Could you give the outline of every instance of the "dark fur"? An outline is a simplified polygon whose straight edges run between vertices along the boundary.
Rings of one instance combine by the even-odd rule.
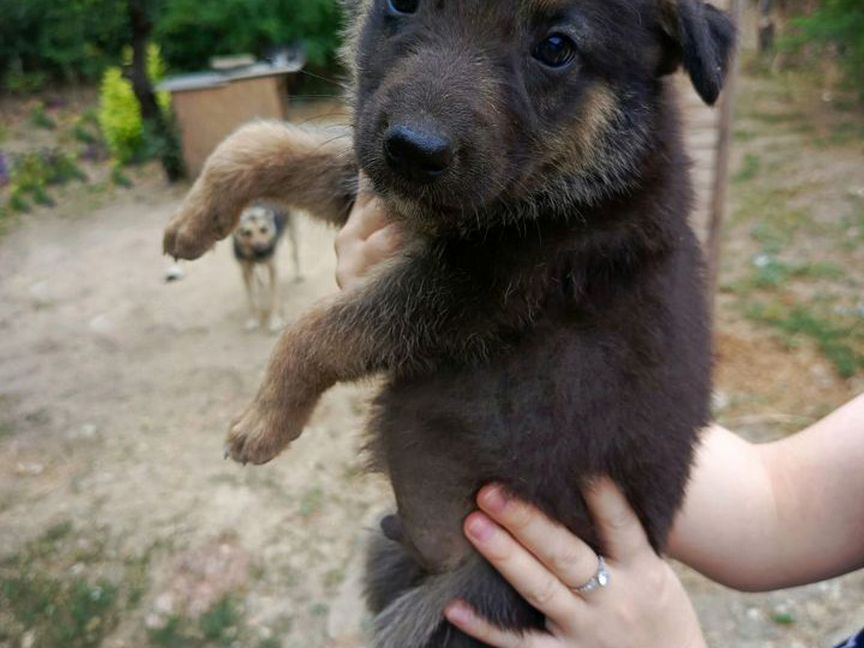
[[[706,102],[717,98],[735,35],[728,18],[697,0],[422,0],[416,16],[389,16],[385,0],[361,0],[351,7],[354,17],[348,50],[355,58],[355,148],[360,165],[392,212],[419,240],[403,258],[380,270],[369,283],[308,314],[283,336],[257,398],[232,429],[228,447],[235,460],[265,463],[299,435],[320,394],[334,383],[384,371],[390,377],[377,402],[370,430],[375,465],[391,477],[399,511],[385,526],[395,541],[377,540],[370,558],[368,598],[377,618],[377,648],[460,648],[478,645],[441,620],[444,605],[462,597],[499,625],[518,630],[543,629],[543,619],[470,549],[460,528],[480,485],[495,480],[548,513],[603,552],[579,489],[594,475],[609,474],[624,488],[657,551],[661,551],[684,491],[699,430],[708,422],[711,354],[700,251],[688,224],[692,194],[674,99],[664,76],[682,64]],[[382,133],[392,122],[443,131],[460,145],[453,165],[432,184],[417,186],[389,169],[382,155]],[[580,46],[579,66],[564,73],[543,70],[524,53],[550,29],[567,29]],[[184,230],[202,232],[200,215],[181,216],[168,232],[169,252]],[[334,194],[351,183],[344,150],[332,158],[346,172],[333,186]],[[277,177],[273,155],[243,171]],[[288,204],[308,204],[311,197],[292,188],[279,195]],[[203,182],[195,197],[226,193]]]

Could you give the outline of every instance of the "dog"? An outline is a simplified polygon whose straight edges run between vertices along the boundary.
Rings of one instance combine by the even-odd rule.
[[[239,224],[232,236],[234,256],[241,268],[250,314],[245,326],[246,331],[265,327],[272,332],[280,331],[284,325],[280,311],[280,296],[279,275],[275,257],[277,249],[287,228],[292,249],[292,254],[295,270],[295,281],[302,281],[299,257],[299,241],[294,214],[262,204],[257,204],[244,210],[241,215]],[[266,269],[266,287],[262,281],[256,281],[256,272],[258,268]]]
[[[481,646],[442,619],[443,607],[458,597],[503,629],[543,631],[545,620],[468,545],[461,528],[481,485],[494,481],[542,509],[603,554],[603,547],[580,491],[595,475],[608,474],[623,488],[656,551],[661,552],[684,493],[699,432],[709,421],[712,355],[701,251],[688,222],[693,196],[671,74],[683,66],[700,96],[710,105],[719,97],[737,37],[729,17],[700,0],[355,0],[346,4],[350,25],[345,49],[354,124],[343,132],[315,131],[278,123],[252,123],[229,137],[214,153],[165,233],[164,250],[175,257],[194,259],[231,231],[243,206],[260,197],[278,201],[343,225],[358,193],[358,170],[413,241],[400,256],[381,265],[365,285],[326,300],[289,328],[279,341],[257,396],[229,430],[227,452],[240,463],[268,463],[300,435],[322,393],[334,384],[383,372],[387,381],[375,402],[368,433],[373,466],[390,476],[398,509],[372,543],[368,559],[367,600],[375,616],[375,648],[464,648]]]

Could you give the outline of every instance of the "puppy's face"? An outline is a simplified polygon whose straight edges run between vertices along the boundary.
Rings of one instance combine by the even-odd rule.
[[[731,25],[723,15],[695,0],[355,0],[355,142],[360,163],[377,188],[399,211],[444,228],[468,229],[481,225],[496,205],[536,204],[543,197],[574,204],[589,204],[638,182],[639,164],[651,147],[652,129],[661,100],[660,79],[684,62],[706,100],[716,100],[733,37]]]
[[[266,252],[274,247],[276,241],[277,231],[274,215],[272,211],[262,207],[252,207],[245,210],[241,216],[240,222],[233,236],[245,257]]]

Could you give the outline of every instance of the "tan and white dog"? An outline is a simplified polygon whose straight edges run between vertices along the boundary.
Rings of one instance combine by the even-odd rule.
[[[281,311],[279,277],[276,256],[277,249],[286,230],[290,238],[295,271],[295,280],[302,280],[299,258],[299,245],[296,222],[293,214],[262,204],[257,204],[245,210],[233,235],[234,255],[241,267],[250,314],[245,326],[246,330],[265,328],[272,332],[280,331],[284,325]]]

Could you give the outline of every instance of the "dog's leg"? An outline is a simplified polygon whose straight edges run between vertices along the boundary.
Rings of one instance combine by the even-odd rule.
[[[278,332],[283,328],[284,324],[282,319],[278,268],[276,263],[275,255],[269,259],[267,264],[269,293],[268,298],[267,311],[265,314],[265,320],[270,332]]]
[[[503,342],[504,334],[525,328],[530,322],[536,303],[510,304],[507,321],[491,318],[488,314],[501,312],[500,300],[507,299],[506,292],[468,278],[459,270],[444,266],[438,255],[426,253],[419,248],[407,251],[405,257],[385,263],[378,275],[359,288],[339,294],[328,303],[312,310],[284,332],[273,354],[264,380],[254,401],[231,428],[227,443],[226,453],[239,462],[261,464],[268,462],[300,435],[321,394],[337,382],[355,380],[379,371],[409,372],[432,367],[438,358],[456,358],[467,362],[484,357]]]
[[[246,294],[249,311],[249,317],[244,325],[244,330],[251,331],[257,329],[261,325],[260,314],[256,301],[254,287],[254,264],[247,261],[241,261],[241,267],[242,275]]]
[[[172,219],[164,233],[164,252],[177,258],[196,259],[212,247],[215,242],[229,235],[237,225],[242,210],[255,199],[275,201],[306,211],[326,221],[336,224],[343,224],[357,194],[358,172],[349,131],[324,130],[313,131],[277,122],[256,122],[243,127],[225,140],[212,154],[177,214]]]

